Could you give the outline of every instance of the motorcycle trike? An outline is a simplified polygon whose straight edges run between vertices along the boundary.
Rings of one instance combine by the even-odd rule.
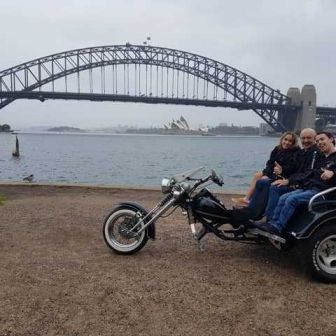
[[[142,249],[150,239],[155,239],[155,225],[160,218],[169,216],[175,209],[180,208],[186,216],[191,229],[192,237],[199,245],[204,236],[211,233],[223,240],[260,243],[265,241],[270,243],[280,250],[298,248],[306,268],[314,277],[327,282],[336,282],[336,200],[335,195],[336,187],[325,190],[315,195],[307,205],[302,206],[295,211],[285,231],[280,237],[254,227],[252,222],[240,210],[227,208],[224,204],[208,187],[212,183],[223,186],[223,178],[213,170],[205,177],[196,177],[203,168],[198,168],[162,180],[161,189],[165,196],[153,209],[149,211],[139,204],[131,202],[124,202],[115,206],[104,221],[103,230],[104,239],[108,247],[118,254],[132,254]]]

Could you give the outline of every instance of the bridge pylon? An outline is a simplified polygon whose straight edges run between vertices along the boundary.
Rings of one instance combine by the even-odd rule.
[[[288,104],[292,106],[297,106],[297,108],[295,109],[287,109],[283,111],[279,111],[279,118],[284,126],[288,130],[294,131],[296,129],[296,125],[298,117],[298,111],[301,107],[300,108],[301,102],[301,94],[299,89],[297,88],[290,88],[287,92],[287,96],[289,97],[289,101]]]
[[[293,110],[285,113],[281,116],[283,124],[290,130],[300,130],[304,128],[315,128],[316,114],[316,92],[315,85],[307,84],[302,87],[301,93],[299,88],[292,87],[288,89],[287,94],[291,101],[290,104],[299,106],[297,110]]]
[[[308,84],[303,86],[301,93],[302,107],[302,114],[301,123],[297,126],[302,126],[298,129],[306,128],[307,127],[311,128],[315,128],[316,112],[316,90],[314,85],[308,85]]]

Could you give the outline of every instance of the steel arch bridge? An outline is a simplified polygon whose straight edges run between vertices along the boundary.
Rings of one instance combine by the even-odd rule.
[[[252,109],[257,114],[276,131],[283,131],[289,128],[284,121],[290,112],[294,114],[298,106],[290,105],[290,98],[260,81],[237,69],[225,64],[203,56],[183,51],[146,45],[132,45],[127,43],[123,45],[116,45],[95,47],[71,50],[43,57],[0,71],[0,110],[17,99],[70,99],[100,101],[115,101],[174,104],[231,107],[239,109]],[[61,89],[56,89],[61,85]]]

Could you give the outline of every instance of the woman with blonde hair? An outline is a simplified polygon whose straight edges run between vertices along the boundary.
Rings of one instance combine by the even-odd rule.
[[[260,172],[256,172],[252,180],[249,188],[244,198],[233,198],[232,200],[236,206],[246,206],[248,205],[252,195],[255,190],[256,184],[259,179],[267,179],[271,182],[278,179],[288,178],[296,169],[296,164],[295,160],[297,151],[299,150],[298,143],[298,139],[294,132],[285,132],[280,138],[279,143],[272,151],[269,159],[266,163],[266,167]]]

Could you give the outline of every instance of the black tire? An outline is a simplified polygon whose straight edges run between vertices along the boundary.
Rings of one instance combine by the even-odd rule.
[[[316,279],[325,282],[336,283],[336,223],[331,223],[327,224],[320,229],[313,233],[311,237],[304,242],[303,246],[303,251],[304,263],[308,272]]]
[[[108,247],[118,254],[128,255],[135,253],[144,247],[148,240],[148,235],[147,228],[138,235],[133,236],[128,234],[126,230],[129,230],[138,223],[140,219],[137,215],[136,211],[127,207],[118,207],[111,212],[106,218],[104,222],[103,229],[103,233],[104,239]],[[141,224],[140,228],[144,226],[144,224]]]

